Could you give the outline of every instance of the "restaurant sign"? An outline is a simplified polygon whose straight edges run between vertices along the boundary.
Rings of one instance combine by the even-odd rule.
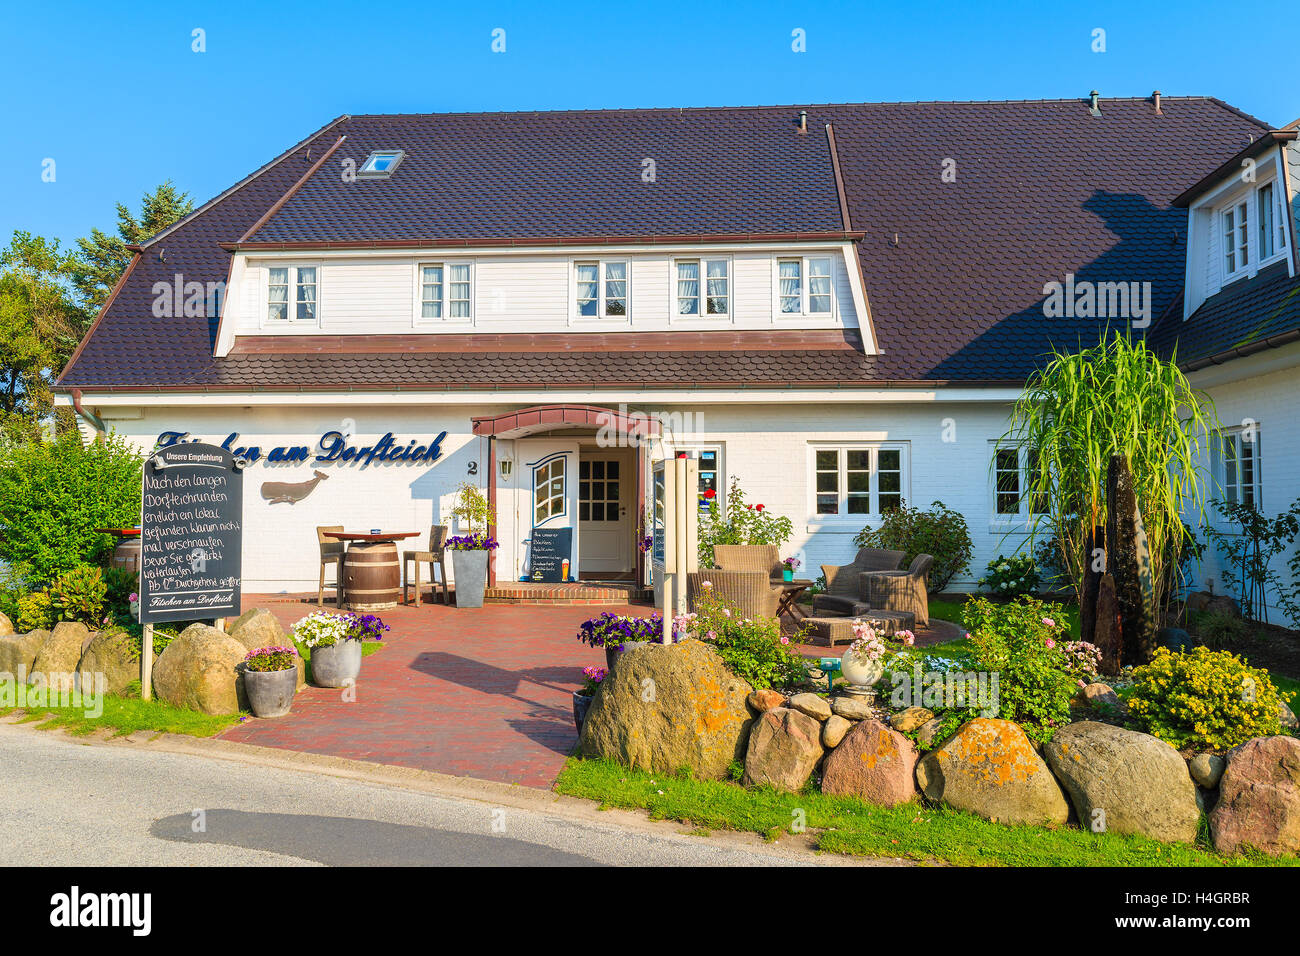
[[[219,446],[246,464],[253,464],[265,458],[266,462],[358,463],[364,466],[377,462],[435,462],[442,456],[441,445],[447,434],[445,430],[431,440],[410,439],[403,445],[402,439],[396,439],[390,431],[372,445],[358,447],[348,443],[348,437],[336,429],[325,433],[317,442],[315,455],[308,446],[279,446],[270,448],[264,457],[262,447],[254,445],[244,446],[238,445],[239,433],[231,433]],[[156,446],[158,450],[202,440],[190,438],[188,432],[169,431],[159,434]]]

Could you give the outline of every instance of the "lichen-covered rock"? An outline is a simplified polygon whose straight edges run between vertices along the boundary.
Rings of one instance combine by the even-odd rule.
[[[1213,789],[1217,787],[1226,767],[1225,757],[1213,754],[1197,754],[1188,760],[1188,771],[1197,784],[1207,789]]]
[[[915,730],[934,718],[934,713],[929,709],[918,706],[911,706],[890,717],[890,724],[894,730],[904,733],[910,732]]]
[[[270,646],[293,646],[292,638],[288,636],[279,622],[270,611],[260,608],[252,608],[241,615],[227,628],[227,633],[244,645],[248,652]],[[294,659],[298,672],[297,689],[301,690],[305,685],[305,661],[299,656]]]
[[[784,706],[787,700],[784,695],[770,688],[765,688],[751,693],[747,698],[747,703],[755,712],[760,714],[774,708]]]
[[[871,706],[867,701],[853,695],[839,695],[831,699],[831,707],[834,714],[853,721],[869,719],[875,716]]]
[[[920,726],[916,732],[919,745],[926,748],[931,748],[940,742],[939,735],[945,723],[941,718],[935,717]]]
[[[93,635],[85,625],[77,622],[59,622],[54,628],[37,653],[32,665],[30,681],[43,680],[48,688],[62,690],[71,690],[75,683],[75,676],[85,647],[89,645]]]
[[[918,762],[916,773],[917,783],[927,798],[975,813],[995,822],[1037,824],[1066,822],[1070,809],[1060,786],[1021,728],[1013,722],[994,718],[976,718],[961,727],[953,737]]]
[[[791,697],[788,706],[819,721],[824,721],[832,715],[831,706],[825,699],[814,693],[800,693]]]
[[[1280,726],[1285,730],[1292,731],[1300,727],[1300,721],[1290,707],[1283,701],[1279,701],[1278,710],[1278,717]]]
[[[16,634],[0,638],[0,674],[8,674],[17,679],[20,673],[25,681],[30,674],[37,654],[44,643],[50,636],[50,631],[41,629],[24,634]]]
[[[714,649],[695,639],[669,645],[641,644],[631,647],[597,690],[581,731],[580,746],[584,756],[608,758],[631,768],[670,772],[688,767],[698,779],[724,779],[732,762],[744,759],[752,717],[745,703],[754,688],[730,672]]]
[[[1219,800],[1208,817],[1214,847],[1222,853],[1232,853],[1250,846],[1270,855],[1300,854],[1300,741],[1290,736],[1272,736],[1252,739],[1230,750],[1226,756],[1226,767],[1219,784]]]
[[[1081,690],[1080,695],[1088,707],[1102,714],[1120,714],[1127,713],[1127,708],[1111,686],[1102,682],[1094,682],[1087,685]]]
[[[1194,842],[1199,822],[1196,790],[1185,760],[1168,744],[1152,736],[1095,721],[1081,721],[1061,728],[1043,748],[1047,764],[1068,793],[1081,826],[1096,832],[1143,835],[1165,842]]]
[[[779,790],[798,792],[806,784],[824,753],[821,741],[821,723],[815,718],[792,708],[776,708],[766,712],[755,721],[750,733],[742,783],[746,786],[769,785]]]
[[[892,806],[914,800],[917,794],[914,778],[918,754],[911,740],[876,719],[858,722],[827,759],[823,769],[822,792],[834,795],[855,795],[874,804]]]
[[[10,619],[4,614],[0,612],[0,637],[5,637],[14,633],[14,628]]]
[[[834,714],[822,725],[822,744],[828,750],[837,747],[854,724],[847,719]]]
[[[188,627],[166,647],[155,663],[153,673],[153,686],[157,698],[178,707],[183,707],[209,714],[232,714],[248,707],[238,666],[247,652],[244,645],[232,637],[208,625],[194,624]]]
[[[123,630],[100,632],[94,635],[83,653],[78,669],[78,685],[85,691],[97,691],[96,674],[103,675],[103,690],[111,694],[122,695],[129,685],[140,678],[139,645]]]

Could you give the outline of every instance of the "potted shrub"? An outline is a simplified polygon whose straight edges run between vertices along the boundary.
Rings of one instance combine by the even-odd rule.
[[[794,573],[801,565],[800,559],[794,555],[783,560],[782,576],[785,582],[792,582],[794,578]]]
[[[867,622],[856,620],[852,626],[855,637],[841,657],[841,673],[847,683],[846,692],[858,696],[873,697],[875,686],[883,676],[886,658],[895,649]],[[899,643],[906,647],[913,646],[914,636],[911,631],[903,630],[898,633]]]
[[[354,682],[359,675],[362,657],[361,633],[356,633],[356,618],[352,615],[336,615],[324,612],[314,612],[296,623],[293,628],[293,638],[310,649],[311,679],[315,685],[323,687],[343,687],[350,681]]]
[[[474,533],[450,537],[444,546],[452,553],[453,575],[456,607],[479,608],[483,606],[490,552],[498,547],[498,542],[484,533]]]
[[[607,667],[612,670],[616,661],[628,648],[629,644],[653,642],[663,643],[663,619],[657,612],[647,618],[604,612],[597,617],[581,623],[576,638],[592,647],[601,647],[605,649]]]
[[[297,683],[296,648],[273,645],[249,651],[244,660],[244,683],[251,710],[257,718],[277,718],[288,714],[296,691]]]
[[[608,669],[599,667],[589,666],[583,668],[584,682],[583,687],[573,693],[573,714],[576,730],[580,733],[595,692],[608,674]]]

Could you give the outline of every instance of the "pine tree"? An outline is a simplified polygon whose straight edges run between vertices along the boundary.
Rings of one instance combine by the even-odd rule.
[[[73,269],[73,281],[85,310],[95,315],[104,305],[111,290],[131,259],[132,253],[125,247],[144,241],[178,221],[193,210],[194,204],[187,193],[179,192],[169,180],[142,198],[140,219],[136,219],[126,205],[119,203],[116,208],[118,218],[117,235],[109,235],[95,227],[90,237],[78,239],[80,251]]]

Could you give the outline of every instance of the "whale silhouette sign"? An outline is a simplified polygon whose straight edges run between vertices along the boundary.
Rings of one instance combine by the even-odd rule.
[[[261,487],[261,496],[270,503],[296,503],[309,495],[320,481],[329,478],[326,474],[320,471],[314,471],[312,479],[306,481],[293,483],[287,482],[265,482]]]

